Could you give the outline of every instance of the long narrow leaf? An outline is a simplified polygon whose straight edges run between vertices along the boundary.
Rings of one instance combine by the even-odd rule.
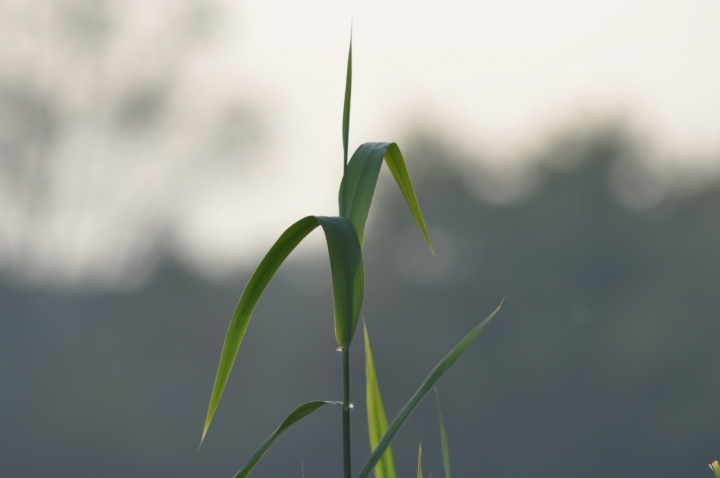
[[[371,454],[360,473],[358,478],[367,478],[376,466],[385,450],[389,447],[393,439],[422,400],[440,378],[459,358],[478,334],[480,333],[485,326],[500,309],[502,304],[469,333],[449,354],[445,356],[426,378],[418,390],[405,405],[390,425],[376,447]]]
[[[442,416],[438,393],[437,392],[437,388],[435,388],[436,399],[438,408],[439,426],[440,426],[441,444],[442,452],[444,469],[445,473],[445,478],[450,478],[451,476],[450,470],[449,451],[444,423]]]
[[[418,478],[423,478],[422,469],[422,444],[420,443],[419,447],[418,456],[417,477]]]
[[[278,436],[295,423],[325,405],[329,404],[342,406],[342,402],[326,401],[313,401],[304,404],[295,409],[283,422],[261,445],[253,454],[236,474],[234,478],[246,478],[258,463]]]
[[[382,436],[386,431],[388,427],[383,405],[381,398],[368,335],[367,327],[364,327],[366,371],[366,387],[368,427],[370,446],[371,450],[375,449]],[[389,446],[381,458],[375,470],[375,478],[396,478],[393,456],[391,447]]]
[[[395,143],[364,143],[356,151],[349,162],[341,184],[339,197],[340,215],[350,218],[357,231],[361,246],[364,240],[364,230],[377,182],[381,166],[384,159],[397,183],[429,247],[434,254],[433,248],[405,163],[399,148]]]
[[[267,285],[285,259],[304,238],[319,225],[323,228],[326,237],[332,272],[336,339],[341,347],[348,346],[353,336],[362,303],[364,283],[364,270],[360,245],[351,222],[345,217],[336,217],[308,216],[295,223],[283,233],[266,255],[250,279],[238,303],[227,332],[209,405],[201,441],[204,440],[220,400],[253,311]]]
[[[347,168],[348,158],[348,148],[349,130],[350,116],[351,98],[352,76],[352,33],[351,36],[350,45],[349,49],[347,65],[346,84],[344,100],[342,129],[344,153],[344,168]]]

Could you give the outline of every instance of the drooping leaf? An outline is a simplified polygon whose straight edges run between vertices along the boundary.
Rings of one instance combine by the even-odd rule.
[[[366,370],[366,387],[368,427],[370,446],[371,450],[375,449],[379,441],[388,428],[386,417],[380,394],[376,373],[368,336],[367,327],[364,327]],[[374,471],[376,478],[396,478],[396,474],[391,446],[389,446],[383,455]]]
[[[709,466],[711,469],[715,474],[716,478],[720,478],[720,463],[716,460],[715,460],[711,462],[710,461]]]
[[[246,478],[258,463],[278,436],[295,423],[325,405],[329,404],[342,406],[342,402],[328,401],[312,401],[304,404],[295,409],[283,422],[261,445],[253,454],[236,474],[234,478]]]
[[[335,318],[335,333],[339,347],[346,347],[350,344],[356,327],[362,303],[364,286],[364,269],[361,249],[354,229],[348,218],[338,217],[308,216],[295,223],[283,233],[266,255],[250,279],[239,301],[228,329],[223,347],[204,427],[202,441],[205,437],[223,392],[253,311],[267,285],[285,259],[304,238],[319,225],[324,229],[331,265]]]
[[[441,443],[442,452],[444,469],[445,473],[445,478],[450,478],[451,476],[450,470],[449,451],[444,423],[442,416],[438,393],[437,392],[437,388],[435,388],[436,399],[438,408],[439,424],[440,427]]]
[[[323,228],[326,238],[331,265],[335,316],[335,332],[338,345],[343,348],[350,345],[356,329],[364,295],[364,268],[361,247],[354,228],[348,219],[343,217],[329,217],[317,216],[317,220]]]
[[[405,405],[392,422],[374,450],[372,452],[360,473],[358,478],[367,478],[373,470],[379,461],[382,455],[412,413],[439,379],[459,358],[478,334],[480,333],[485,326],[500,309],[502,303],[496,309],[456,345],[449,354],[445,356],[426,378],[418,390]]]
[[[422,469],[422,445],[421,443],[419,444],[418,459],[417,474],[417,478],[423,478]]]
[[[348,150],[349,130],[350,116],[351,98],[352,76],[352,33],[351,36],[348,56],[346,79],[346,83],[344,100],[342,129],[344,153],[344,172],[348,163]]]
[[[350,218],[357,231],[361,246],[363,242],[365,226],[376,186],[381,166],[384,159],[397,183],[429,247],[434,254],[433,247],[403,158],[399,148],[395,143],[364,143],[356,151],[349,162],[341,184],[339,197],[340,215]]]

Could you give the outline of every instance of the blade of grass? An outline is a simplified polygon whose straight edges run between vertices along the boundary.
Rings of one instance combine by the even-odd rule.
[[[366,369],[366,385],[367,407],[369,440],[371,450],[375,449],[382,436],[386,431],[388,427],[383,405],[381,398],[368,335],[367,328],[368,327],[364,326]],[[396,478],[392,449],[389,445],[375,469],[375,478]]]
[[[343,413],[342,417],[343,425],[343,468],[344,478],[351,478],[351,447],[350,424],[350,411],[349,406],[350,402],[349,381],[349,349],[343,347]],[[347,65],[345,95],[344,99],[342,131],[343,135],[343,178],[347,172],[348,158],[348,149],[350,116],[352,81],[352,26],[351,33]],[[347,343],[349,345],[351,339],[355,329],[356,321],[351,327],[351,335]],[[358,293],[362,295],[363,291],[362,288]]]
[[[258,463],[275,440],[288,428],[303,418],[325,405],[338,405],[342,406],[342,402],[328,401],[310,401],[294,409],[287,418],[283,422],[261,445],[253,454],[236,474],[234,478],[246,478]]]
[[[418,457],[417,478],[423,478],[422,470],[422,466],[421,462],[422,458],[422,445],[420,442],[419,446]]]
[[[434,253],[433,247],[403,158],[399,148],[396,143],[364,143],[354,153],[349,163],[341,184],[339,197],[340,211],[341,216],[349,217],[357,232],[361,246],[364,240],[364,230],[383,160],[384,159],[397,183],[430,249]]]
[[[442,450],[443,462],[445,474],[445,478],[451,478],[449,456],[449,451],[444,423],[442,416],[438,393],[435,387],[435,392],[438,410],[439,421],[441,438],[441,446]]]
[[[345,349],[350,343],[356,327],[362,303],[364,286],[364,269],[361,249],[354,229],[348,218],[338,217],[308,216],[295,223],[283,233],[263,259],[246,286],[237,306],[227,332],[210,401],[202,436],[201,444],[205,437],[220,400],[253,311],[263,292],[279,267],[296,246],[312,231],[318,226],[322,226],[326,237],[332,272],[336,338],[339,346]]]
[[[709,463],[709,466],[711,469],[715,474],[716,478],[720,478],[720,463],[716,460]]]
[[[382,455],[412,413],[443,374],[457,361],[477,335],[480,333],[485,326],[496,314],[500,309],[502,302],[499,306],[456,345],[449,354],[445,356],[426,378],[418,390],[405,405],[392,422],[374,450],[372,452],[360,473],[358,478],[367,478],[376,466]]]
[[[347,64],[346,83],[344,101],[342,130],[344,154],[344,172],[347,167],[348,161],[348,147],[349,131],[350,115],[351,99],[352,77],[352,32],[351,35]]]

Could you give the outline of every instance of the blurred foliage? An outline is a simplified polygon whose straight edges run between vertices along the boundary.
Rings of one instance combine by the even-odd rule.
[[[637,153],[634,143],[618,133],[600,132],[579,142],[561,142],[534,166],[533,187],[503,205],[479,199],[467,161],[440,141],[419,137],[403,146],[438,257],[429,256],[401,194],[388,186],[392,179],[383,172],[378,201],[369,218],[386,226],[368,228],[366,261],[367,287],[363,314],[375,338],[373,352],[388,418],[393,417],[427,372],[458,340],[506,295],[502,314],[481,347],[471,348],[439,384],[455,476],[525,476],[517,457],[533,464],[534,476],[628,477],[706,475],[705,463],[717,453],[720,393],[718,336],[720,332],[720,186],[668,196],[629,210],[612,185],[618,165]],[[284,417],[280,414],[302,401],[342,396],[326,376],[341,376],[333,333],[330,283],[326,257],[283,265],[258,306],[241,363],[226,390],[224,417],[208,441],[215,442],[196,453],[206,402],[227,322],[248,276],[213,284],[169,263],[143,288],[122,292],[61,291],[14,285],[9,276],[0,287],[0,459],[2,476],[227,476]],[[337,415],[321,410],[278,440],[273,457],[258,465],[257,476],[298,476],[302,460],[305,476],[332,476],[341,470]],[[424,470],[439,475],[443,467],[434,404],[430,401],[419,409],[393,444],[398,469],[414,469],[419,438],[425,441]],[[363,399],[355,402],[353,441],[366,447]],[[360,397],[364,367],[359,352],[352,362],[354,396]],[[233,403],[262,403],[261,410],[248,414]],[[355,450],[356,470],[370,450]]]

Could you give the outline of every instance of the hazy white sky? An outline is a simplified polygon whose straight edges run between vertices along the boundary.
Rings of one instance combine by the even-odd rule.
[[[354,43],[354,78],[350,149],[365,141],[401,140],[412,124],[421,123],[456,141],[463,150],[482,152],[500,164],[512,163],[557,131],[619,117],[633,130],[650,141],[660,159],[714,166],[720,155],[720,7],[719,1],[562,0],[416,1],[185,1],[0,0],[0,85],[13,106],[21,98],[44,98],[61,120],[56,139],[45,150],[36,145],[34,116],[25,124],[8,112],[0,120],[0,139],[23,171],[31,164],[52,164],[45,206],[12,205],[16,196],[36,196],[36,173],[0,178],[4,203],[0,220],[0,267],[17,270],[32,279],[120,282],[145,270],[143,258],[159,241],[172,244],[172,253],[212,276],[254,261],[290,223],[306,214],[335,214],[342,150],[340,127],[346,56],[352,18]]]
[[[448,130],[484,148],[514,151],[578,115],[629,114],[671,151],[704,153],[720,151],[720,2],[622,1],[497,1],[410,2],[406,1],[306,2],[249,2],[244,5],[242,62],[256,75],[284,92],[299,116],[315,110],[313,127],[322,130],[333,125],[342,88],[342,70],[351,15],[355,21],[355,87],[354,122],[356,138],[385,134],[416,112],[433,111]]]

